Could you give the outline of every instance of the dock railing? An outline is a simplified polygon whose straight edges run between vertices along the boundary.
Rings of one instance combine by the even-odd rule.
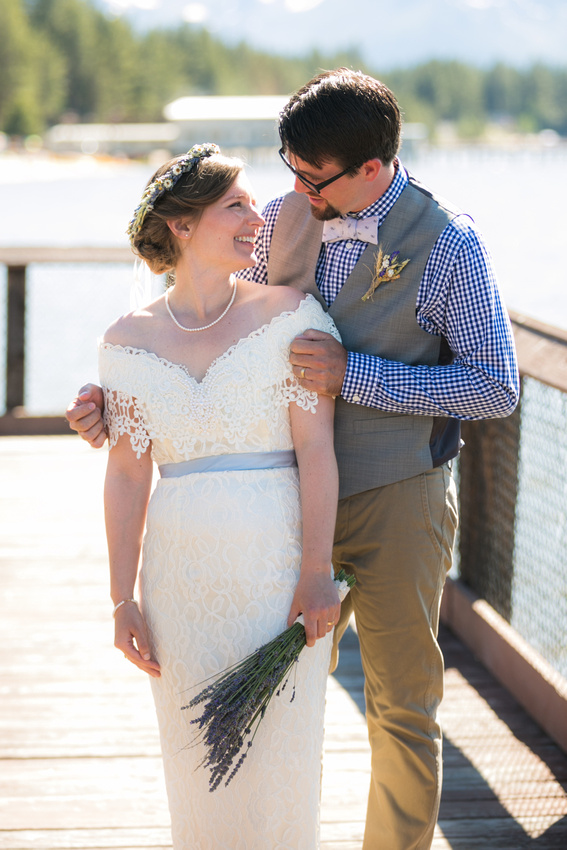
[[[462,434],[465,445],[458,462],[460,529],[454,576],[449,579],[443,599],[442,618],[559,745],[567,752],[567,332],[511,311],[521,377],[521,402],[509,418],[462,423]]]
[[[0,417],[0,435],[37,434],[68,434],[69,428],[64,416],[31,416],[26,414],[25,405],[27,272],[29,264],[42,263],[132,263],[133,256],[129,246],[99,247],[95,246],[75,247],[0,247],[0,264],[6,265],[7,273],[6,299],[5,414]]]
[[[521,315],[511,313],[521,372],[521,399],[513,416],[503,419],[462,423],[465,446],[457,466],[461,517],[456,565],[445,589],[441,618],[476,655],[566,752],[567,748],[567,332]],[[35,417],[25,415],[25,356],[26,270],[29,263],[94,262],[132,262],[129,247],[21,248],[0,248],[0,262],[7,266],[6,414],[0,417],[0,435],[71,433],[63,416]]]

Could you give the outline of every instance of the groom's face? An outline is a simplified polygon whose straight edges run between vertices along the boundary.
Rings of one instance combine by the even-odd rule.
[[[294,189],[297,193],[304,194],[308,197],[313,218],[324,221],[334,218],[342,214],[364,208],[365,204],[359,201],[360,189],[357,173],[344,175],[317,192],[311,187],[302,182],[301,177],[313,184],[318,184],[333,177],[344,170],[344,166],[333,160],[326,161],[321,167],[316,167],[304,161],[290,153],[289,160],[294,169],[300,175],[295,178]]]

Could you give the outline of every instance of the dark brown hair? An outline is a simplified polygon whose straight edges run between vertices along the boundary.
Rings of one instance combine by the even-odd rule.
[[[361,167],[364,162],[377,157],[385,166],[391,163],[399,150],[401,127],[400,111],[393,93],[381,82],[359,71],[341,68],[319,74],[295,93],[280,114],[279,131],[284,150],[318,168],[328,161],[335,160],[345,169],[352,165],[353,171]]]
[[[171,190],[166,190],[156,201],[153,209],[148,211],[140,229],[131,239],[132,248],[137,255],[144,259],[153,273],[160,274],[169,271],[176,265],[178,258],[178,249],[176,241],[168,226],[167,221],[182,218],[188,218],[197,224],[204,209],[217,201],[227,192],[243,169],[243,163],[237,159],[216,154],[211,156],[201,158],[189,171],[181,176]],[[164,174],[173,167],[180,157],[176,157],[161,166],[148,182],[148,186],[158,177]]]

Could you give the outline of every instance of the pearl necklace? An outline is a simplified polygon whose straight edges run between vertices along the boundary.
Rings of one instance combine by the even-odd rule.
[[[232,274],[230,277],[230,282],[233,288],[231,297],[226,307],[219,317],[212,322],[204,326],[195,328],[189,328],[182,325],[176,318],[173,313],[169,304],[169,288],[165,294],[165,305],[170,316],[173,321],[182,331],[189,332],[196,332],[203,331],[212,327],[222,320],[229,310],[234,302],[236,296],[237,286],[237,280]]]

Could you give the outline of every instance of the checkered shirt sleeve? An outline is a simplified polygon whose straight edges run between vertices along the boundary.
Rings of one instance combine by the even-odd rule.
[[[445,416],[461,419],[479,419],[506,416],[513,411],[519,396],[519,379],[515,350],[509,318],[497,282],[491,258],[480,235],[468,216],[459,216],[449,223],[438,239],[431,253],[419,287],[416,306],[416,321],[426,332],[446,339],[454,358],[452,364],[436,366],[413,366],[355,352],[349,352],[341,396],[345,401],[403,414]],[[333,301],[358,258],[352,251],[345,251],[343,241],[333,246],[336,258],[322,251],[317,265],[317,281],[329,304]],[[256,245],[257,265],[244,271],[241,276],[267,285],[267,262],[273,229],[283,201],[281,197],[269,203],[263,211],[266,223],[259,233]],[[383,219],[407,183],[406,171],[400,167],[390,188],[380,200],[361,214],[378,214]]]

